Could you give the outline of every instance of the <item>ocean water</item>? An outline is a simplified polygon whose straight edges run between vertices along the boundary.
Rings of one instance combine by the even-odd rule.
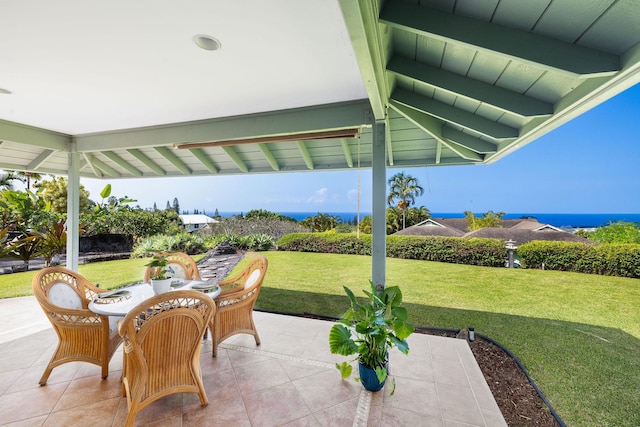
[[[640,213],[622,214],[618,213],[598,214],[577,214],[555,213],[508,213],[502,218],[509,219],[518,219],[524,217],[535,217],[540,223],[552,225],[561,228],[587,228],[603,226],[611,223],[620,221],[633,222],[640,224]],[[308,217],[315,216],[319,212],[278,212],[281,214],[295,219],[300,221]],[[357,214],[356,212],[320,212],[339,217],[345,222],[353,221]],[[432,212],[433,218],[462,218],[465,216],[461,213],[446,213]],[[224,217],[240,214],[240,212],[223,212],[220,214]],[[361,219],[370,214],[370,212],[360,212]],[[482,213],[476,213],[478,217]]]

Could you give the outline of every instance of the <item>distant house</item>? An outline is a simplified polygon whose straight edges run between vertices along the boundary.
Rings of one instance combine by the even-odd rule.
[[[567,232],[548,224],[543,224],[531,219],[501,219],[501,227],[487,227],[472,231],[468,231],[468,224],[466,218],[430,218],[418,224],[406,228],[394,234],[399,235],[437,236],[491,238],[505,240],[513,240],[517,246],[535,240],[545,240],[590,243],[594,243],[589,240],[580,236]]]
[[[189,233],[203,229],[207,227],[212,224],[220,222],[206,215],[201,214],[189,215],[185,214],[183,215],[179,215],[180,219],[182,220],[184,229]]]

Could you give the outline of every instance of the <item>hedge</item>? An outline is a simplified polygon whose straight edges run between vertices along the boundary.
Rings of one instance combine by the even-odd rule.
[[[518,248],[517,253],[523,267],[528,268],[541,268],[545,269],[634,278],[640,278],[640,244],[606,244],[596,245],[579,243],[548,241],[533,241],[522,245]]]
[[[640,278],[640,244],[605,244],[597,245],[571,242],[549,241],[532,241],[518,247],[517,254],[523,268],[535,268],[635,278]],[[387,237],[387,257],[494,267],[504,267],[507,257],[507,252],[504,241],[500,239],[445,237],[433,236],[404,236],[392,235]],[[293,233],[285,236],[277,242],[278,250],[309,252],[364,255],[371,255],[371,234],[361,234],[358,238],[354,232],[349,234],[330,232],[322,233]]]
[[[499,239],[490,239],[472,238],[466,239],[450,237],[428,236],[387,236],[387,257],[411,259],[495,267],[504,266],[507,256],[507,252],[503,241]],[[285,236],[277,242],[278,250],[310,252],[363,255],[371,255],[371,234],[362,234],[358,237],[353,233],[349,234],[326,232],[324,233],[293,233]]]

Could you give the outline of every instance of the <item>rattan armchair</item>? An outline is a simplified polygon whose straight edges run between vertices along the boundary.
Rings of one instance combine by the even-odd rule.
[[[36,299],[47,316],[59,338],[57,347],[39,382],[41,386],[45,385],[49,376],[54,368],[65,363],[79,361],[92,363],[102,367],[102,379],[108,377],[108,364],[122,340],[116,328],[110,329],[109,317],[94,313],[88,309],[88,305],[97,295],[101,290],[92,284],[79,274],[62,267],[50,267],[39,271],[32,280],[32,288]]]
[[[131,310],[119,324],[119,331],[124,343],[123,394],[127,398],[128,412],[126,426],[133,426],[138,412],[153,402],[170,394],[186,392],[197,393],[202,406],[207,406],[208,400],[203,385],[200,364],[200,353],[203,336],[216,310],[215,304],[211,298],[204,293],[192,290],[181,290],[154,296],[144,301]]]
[[[256,345],[260,345],[260,339],[253,318],[253,308],[258,297],[268,264],[267,258],[259,256],[248,264],[240,274],[232,278],[217,283],[223,290],[215,299],[217,310],[210,327],[213,346],[212,356],[216,357],[219,343],[236,334],[249,334],[254,336]]]
[[[171,253],[161,253],[157,255],[166,257],[167,261],[168,261],[167,266],[172,268],[174,271],[174,277],[189,280],[201,280],[197,265],[193,258],[187,254],[182,252],[175,252]],[[153,271],[159,267],[148,267],[145,271],[144,281],[148,283],[150,280]]]

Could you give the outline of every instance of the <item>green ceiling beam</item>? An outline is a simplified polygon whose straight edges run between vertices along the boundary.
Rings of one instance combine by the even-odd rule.
[[[82,155],[86,161],[86,163],[97,178],[102,178],[104,175],[101,170],[97,168],[97,166],[93,164],[94,159],[93,155],[92,155],[88,153],[82,153]]]
[[[308,169],[312,170],[314,169],[314,165],[313,160],[304,142],[305,141],[298,141],[297,144],[299,150],[301,154]]]
[[[497,140],[504,139],[514,138],[518,137],[519,133],[517,129],[499,123],[449,105],[414,93],[404,89],[396,89],[393,93],[391,99],[411,107],[425,112],[440,119],[473,131]]]
[[[154,147],[155,150],[160,154],[182,173],[189,176],[192,172],[190,168],[180,159],[176,156],[172,150],[166,147]]]
[[[385,115],[385,107],[389,92],[384,72],[385,63],[381,37],[378,22],[377,2],[366,0],[339,0],[341,9],[363,80],[373,111],[374,118],[378,120],[383,119]]]
[[[360,127],[370,125],[372,118],[371,107],[368,100],[353,101],[246,115],[220,118],[166,125],[74,136],[77,143],[78,151],[85,152],[128,149],[163,146],[178,144],[247,139],[265,136],[296,134],[300,133]]]
[[[158,175],[162,176],[167,175],[167,172],[145,154],[139,150],[131,148],[126,151],[133,156]]]
[[[93,167],[97,168],[105,172],[106,174],[115,178],[117,178],[121,177],[121,174],[116,170],[101,160],[94,156],[91,158],[91,162],[93,166]]]
[[[353,167],[353,159],[347,139],[342,139],[341,142],[342,147],[346,162],[349,167]]]
[[[190,149],[191,154],[197,159],[212,173],[217,174],[219,171],[215,164],[211,160],[203,149],[198,148],[196,149]]]
[[[271,167],[274,171],[279,171],[280,167],[277,161],[271,152],[268,148],[267,144],[257,144],[260,150]]]
[[[442,122],[429,115],[398,103],[392,100],[389,106],[401,114],[418,127],[436,139],[437,145],[436,161],[439,162],[441,154],[441,146],[445,145],[462,158],[479,162],[483,160],[482,156],[466,147],[452,143],[444,138],[442,134],[443,128]]]
[[[111,151],[105,151],[101,153],[109,159],[121,167],[126,170],[134,176],[140,177],[144,174],[134,166],[119,156],[115,153]]]
[[[509,90],[460,75],[413,61],[396,55],[391,60],[387,66],[388,70],[396,74],[404,76],[428,86],[444,90],[454,95],[491,105],[504,111],[517,114],[523,117],[546,116],[553,114],[553,105]]]
[[[591,77],[599,75],[612,75],[621,69],[620,56],[524,31],[459,15],[455,15],[421,5],[391,0],[386,2],[380,16],[380,21],[395,28],[437,38],[442,41],[465,45],[492,53],[527,62],[536,66],[577,76]]]
[[[42,165],[54,152],[54,150],[44,150],[32,161],[27,165],[27,170],[34,171]]]
[[[443,127],[442,132],[442,136],[447,139],[480,154],[492,154],[497,152],[497,145],[492,143],[454,129],[447,127]]]
[[[244,161],[235,150],[232,146],[225,146],[221,147],[225,152],[242,172],[248,173],[249,171],[248,167]]]
[[[72,138],[68,135],[56,132],[4,120],[0,120],[0,141],[10,141],[14,142],[51,150],[68,152]]]

